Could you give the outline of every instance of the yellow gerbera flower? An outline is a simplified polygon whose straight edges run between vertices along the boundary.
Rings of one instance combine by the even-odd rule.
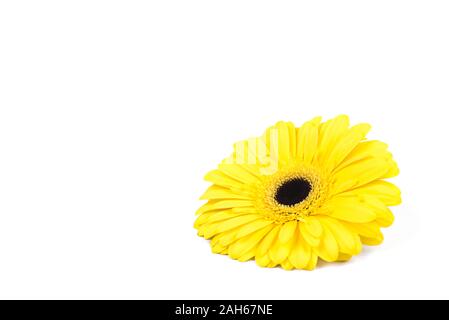
[[[208,201],[197,211],[198,217],[194,225],[200,236],[209,239],[213,253],[225,254],[240,261],[255,259],[258,265],[264,267],[280,266],[285,269],[315,269],[318,258],[328,262],[345,261],[361,252],[363,245],[378,245],[384,240],[380,228],[390,226],[395,218],[388,207],[401,204],[400,190],[393,184],[383,180],[398,175],[399,170],[385,142],[364,140],[371,125],[361,124],[351,127],[347,116],[342,115],[323,123],[320,118],[315,118],[297,129],[292,122],[280,122],[266,130],[263,136],[237,143],[231,156],[223,161],[217,168],[206,175],[205,179],[213,184],[200,199]]]

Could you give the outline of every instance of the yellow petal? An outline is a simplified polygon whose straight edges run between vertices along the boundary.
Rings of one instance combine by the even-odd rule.
[[[239,230],[239,228],[236,228],[229,230],[216,235],[214,237],[211,241],[212,245],[212,242],[216,242],[222,246],[227,247],[229,246],[238,239],[237,234]]]
[[[222,163],[218,167],[221,172],[235,180],[242,182],[240,183],[248,184],[253,183],[251,184],[257,183],[260,181],[258,177],[254,175],[250,172],[245,169],[244,166],[236,164],[230,164]]]
[[[268,253],[264,255],[260,255],[258,256],[256,251],[256,264],[261,267],[268,267],[271,263],[271,259],[269,257]]]
[[[371,196],[365,195],[367,196],[363,196],[363,198],[366,204],[370,206],[371,209],[375,212],[376,216],[376,221],[380,226],[384,227],[388,227],[392,225],[394,221],[394,216],[389,208],[381,201],[377,198],[373,196]]]
[[[291,138],[296,139],[296,137],[290,137],[290,127],[294,127],[293,123],[288,123],[281,121],[274,126],[269,128],[265,132],[263,139],[265,143],[266,148],[269,155],[270,161],[278,162],[282,164],[286,164],[292,160],[291,145]],[[266,159],[264,162],[267,163]]]
[[[356,198],[346,197],[336,197],[330,201],[326,206],[329,211],[329,216],[341,220],[357,223],[365,223],[373,221],[376,219],[376,215],[374,211],[370,207],[363,203],[359,202]]]
[[[226,249],[226,247],[219,245],[221,244],[216,244],[212,245],[211,243],[211,248],[213,253],[218,254],[222,254]]]
[[[329,158],[329,153],[334,149],[336,142],[340,140],[343,135],[347,132],[349,125],[349,118],[345,115],[340,115],[335,118],[330,120],[325,123],[321,124],[319,131],[319,142],[317,156],[320,163],[324,164]]]
[[[291,148],[291,145],[295,143],[295,141],[290,141],[291,138],[295,138],[290,136],[290,129],[295,127],[292,123],[281,122],[277,123],[276,128],[278,131],[278,138],[279,136],[278,144],[279,160],[280,162],[289,163],[291,160],[293,156]]]
[[[316,116],[318,117],[315,117],[305,123],[309,123],[315,126],[319,126],[320,125],[322,121],[322,117],[320,116]]]
[[[244,193],[236,193],[227,188],[216,185],[211,185],[206,191],[200,198],[202,200],[207,200],[228,199],[236,199],[249,200],[250,198],[248,194]]]
[[[363,160],[369,158],[378,157],[383,158],[387,155],[387,151],[388,145],[382,142],[378,141],[366,141],[358,144],[346,157],[339,165],[337,169],[341,169],[345,167],[358,161]]]
[[[200,228],[204,228],[204,238],[209,239],[219,233],[221,233],[232,229],[246,224],[252,221],[260,219],[260,216],[254,215],[243,215],[245,216],[240,216],[223,221],[205,225]]]
[[[343,224],[337,220],[332,218],[324,218],[320,221],[322,221],[330,231],[332,233],[338,244],[340,252],[351,255],[355,255],[359,253],[358,250],[359,248],[357,244],[357,239],[354,233]]]
[[[259,214],[259,210],[257,208],[250,206],[246,206],[248,207],[234,207],[230,209],[233,213],[238,214]]]
[[[207,175],[203,178],[207,181],[220,186],[234,188],[238,188],[242,187],[242,183],[236,180],[231,178],[220,171],[218,170],[213,170],[206,174]]]
[[[211,240],[211,244],[215,241],[219,243],[223,246],[228,246],[235,242],[235,241],[261,229],[262,229],[260,224],[261,220],[256,220],[249,223],[233,229],[218,234]],[[261,224],[266,226],[269,226],[271,223],[270,224]],[[256,226],[260,227],[260,228],[255,228]]]
[[[337,260],[339,255],[339,248],[337,242],[334,237],[333,235],[326,226],[323,226],[323,233],[321,239],[320,245],[318,247],[314,248],[314,252],[322,259],[328,262],[333,262]]]
[[[240,230],[238,229],[233,229],[226,231],[216,235],[214,237],[211,241],[211,245],[213,240],[215,242],[216,242],[222,246],[225,247],[229,247],[237,238],[237,232]]]
[[[279,239],[280,243],[284,244],[290,242],[293,237],[294,237],[296,228],[297,228],[297,222],[295,221],[289,221],[282,226],[279,233]]]
[[[299,225],[299,229],[302,237],[311,247],[317,247],[320,243],[320,238],[316,237],[313,236],[304,225],[304,223],[300,223]]]
[[[394,160],[391,159],[389,162],[389,170],[381,177],[384,179],[386,179],[398,176],[400,172],[399,168],[397,164]]]
[[[316,254],[317,253],[312,252],[308,265],[303,269],[311,271],[315,269],[317,265],[318,257]]]
[[[340,140],[336,142],[334,149],[330,152],[327,165],[331,169],[333,169],[339,165],[346,157],[360,142],[367,134],[372,127],[368,124],[358,124],[348,130],[346,134]]]
[[[296,130],[295,126],[293,123],[289,122],[288,125],[289,138],[290,146],[290,155],[293,161],[296,156],[297,152]]]
[[[238,207],[253,207],[254,205],[253,201],[251,200],[244,200],[232,199],[230,200],[210,201],[204,205],[198,210],[197,210],[196,214],[201,214],[208,211],[217,210],[228,209]]]
[[[296,151],[296,137],[294,124],[290,122],[285,122],[281,121],[274,126],[267,129],[264,134],[263,139],[264,144],[260,144],[266,149],[266,152],[269,156],[269,161],[276,163],[278,162],[283,165],[293,161]],[[264,159],[263,163],[268,164],[266,159]],[[257,151],[259,154],[264,152]],[[260,159],[264,157],[259,156]]]
[[[281,267],[285,270],[290,271],[294,269],[294,267],[291,262],[287,259],[286,259],[281,263]]]
[[[280,225],[276,225],[264,238],[258,246],[257,250],[256,255],[257,256],[261,257],[267,254],[269,249],[272,245],[274,241],[278,236],[279,231],[280,229]]]
[[[320,238],[322,233],[322,227],[320,222],[316,217],[310,216],[304,219],[304,227],[307,231],[310,234],[314,237],[316,238]]]
[[[207,223],[211,223],[225,220],[240,216],[240,214],[236,214],[234,213],[230,210],[221,210],[217,211],[210,211],[202,214],[198,216],[195,222],[194,227],[198,229],[198,228]]]
[[[339,262],[346,262],[350,260],[351,260],[352,256],[348,254],[340,253],[340,254],[337,260]]]
[[[258,244],[266,235],[272,228],[272,226],[268,226],[253,233],[243,237],[238,240],[229,246],[229,250],[228,250],[230,257],[234,259],[238,259],[249,252],[251,249],[255,248]],[[252,250],[251,255],[248,259],[248,255],[246,255],[244,260],[248,260],[255,256],[255,250]]]
[[[318,126],[313,121],[305,123],[301,128],[296,130],[297,140],[297,150],[296,148],[297,159],[305,163],[311,163],[314,158],[318,145]]]
[[[387,227],[391,226],[394,222],[395,219],[393,214],[390,209],[386,208],[382,211],[376,211],[377,219],[376,217],[376,222],[382,227]]]
[[[274,263],[279,264],[286,259],[287,259],[291,251],[291,245],[281,244],[278,245],[270,249],[269,253],[270,257]]]
[[[254,258],[255,256],[255,249],[252,249],[250,250],[244,254],[240,256],[240,257],[236,259],[241,262],[246,262]]]
[[[372,223],[364,223],[360,224],[350,223],[344,223],[349,229],[358,234],[361,236],[369,238],[382,238],[382,233],[381,233],[379,225],[375,222],[370,222]]]
[[[369,158],[364,160],[359,161],[344,168],[334,174],[334,184],[332,190],[334,195],[345,191],[359,187],[381,178],[389,169],[389,164],[387,160],[380,158]]]
[[[298,235],[297,235],[295,244],[293,246],[289,256],[289,259],[295,268],[300,269],[304,269],[308,264],[311,257],[311,248],[305,241],[302,237],[300,233],[298,227],[297,231]]]
[[[259,219],[251,222],[245,225],[240,228],[237,234],[237,238],[241,238],[246,236],[256,231],[271,225],[273,224],[271,221],[263,219]]]
[[[274,263],[278,264],[282,263],[285,259],[287,259],[292,248],[293,244],[295,241],[294,237],[291,237],[289,241],[285,243],[282,243],[278,237],[273,241],[272,245],[269,250],[269,254],[270,258]]]
[[[361,236],[360,238],[363,244],[369,246],[376,246],[382,244],[384,240],[383,234],[381,232],[378,237],[374,238],[368,238]]]
[[[367,195],[372,196],[378,199],[388,206],[393,206],[401,204],[401,192],[399,188],[393,184],[389,182],[382,180],[377,180],[360,187],[341,194],[342,195],[353,195],[351,194],[360,195]]]
[[[361,240],[359,235],[355,234],[354,233],[354,237],[356,242],[356,251],[358,255],[361,252],[363,247],[362,244]]]

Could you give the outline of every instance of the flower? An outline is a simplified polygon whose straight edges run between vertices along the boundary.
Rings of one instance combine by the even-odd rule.
[[[350,127],[348,116],[342,115],[323,123],[319,117],[307,122],[297,129],[292,122],[278,122],[275,126],[268,128],[262,136],[237,143],[234,147],[234,152],[204,178],[212,184],[200,199],[208,201],[198,210],[195,225],[199,235],[210,240],[212,251],[219,254],[226,254],[239,261],[255,260],[260,267],[281,267],[287,270],[298,269],[314,270],[319,259],[329,262],[347,261],[362,251],[362,244],[372,246],[383,243],[381,228],[390,226],[395,218],[388,207],[401,204],[400,190],[393,184],[384,180],[398,175],[399,169],[385,143],[375,140],[369,141],[365,138],[371,127],[364,123]]]

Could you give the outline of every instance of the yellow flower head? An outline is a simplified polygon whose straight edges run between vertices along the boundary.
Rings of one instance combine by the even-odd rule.
[[[388,207],[401,204],[400,190],[386,179],[398,175],[399,170],[386,144],[379,141],[367,141],[365,137],[370,129],[369,124],[360,124],[350,128],[348,116],[343,115],[323,123],[320,118],[315,118],[298,128],[291,122],[280,122],[266,130],[263,136],[235,144],[233,153],[204,178],[212,184],[200,199],[208,201],[197,211],[198,217],[194,225],[200,236],[209,239],[214,253],[225,254],[240,261],[255,260],[258,265],[264,267],[280,266],[285,269],[315,269],[318,258],[328,262],[345,261],[361,252],[363,245],[379,245],[384,240],[380,228],[390,226],[395,218]]]

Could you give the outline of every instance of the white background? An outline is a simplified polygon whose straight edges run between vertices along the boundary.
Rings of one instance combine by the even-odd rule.
[[[353,298],[449,298],[448,255],[449,212],[448,207],[448,128],[446,115],[449,105],[449,5],[448,1],[207,1],[3,1],[0,5],[0,298],[73,298],[200,299],[231,298],[270,299]],[[382,246],[368,249],[350,263],[325,265],[313,272],[260,269],[254,262],[242,263],[211,253],[207,241],[197,236],[193,228],[194,212],[201,203],[197,199],[208,185],[201,178],[230,152],[234,141],[261,134],[265,127],[281,119],[300,123],[319,114],[329,118],[341,113],[349,114],[354,122],[367,121],[374,126],[370,137],[388,142],[403,172],[396,181],[403,191],[403,205],[394,209],[396,224],[385,232],[386,240]]]

